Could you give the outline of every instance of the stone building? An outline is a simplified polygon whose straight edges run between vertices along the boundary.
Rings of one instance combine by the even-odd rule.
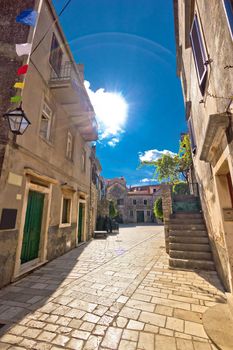
[[[97,139],[97,125],[94,111],[83,83],[83,66],[76,64],[61,27],[51,0],[2,0],[0,18],[0,76],[1,80],[0,127],[0,287],[19,277],[26,272],[37,267],[75,247],[79,243],[87,240],[91,235],[96,214],[96,199],[93,203],[92,172],[91,142]],[[15,109],[19,105],[10,103],[10,98],[16,93],[22,95],[22,107],[31,123],[23,135],[11,136],[7,122],[2,116],[8,110]],[[36,27],[24,25],[15,21],[17,15],[29,7],[39,12]],[[32,43],[31,55],[18,57],[15,52],[16,43]],[[17,68],[28,63],[27,75],[17,76]],[[22,92],[13,88],[16,81],[25,83]],[[45,36],[45,31],[50,28]]]
[[[232,96],[233,88],[233,62],[232,58],[233,44],[233,0],[191,0],[187,1],[179,0],[174,0],[175,31],[177,56],[177,73],[181,80],[186,111],[186,116],[192,143],[194,170],[193,177],[198,183],[206,223],[217,270],[227,290],[232,292],[233,287],[233,160]]]
[[[127,223],[143,223],[152,222],[156,221],[153,214],[153,206],[155,201],[160,195],[160,185],[148,186],[136,186],[128,188],[125,180],[122,176],[121,178],[117,178],[106,180],[106,199],[114,201],[115,204],[119,213],[118,218],[120,222]]]

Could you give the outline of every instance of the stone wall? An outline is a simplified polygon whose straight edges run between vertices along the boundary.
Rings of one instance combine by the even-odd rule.
[[[0,288],[10,283],[11,282],[11,278],[13,274],[15,263],[15,257],[17,245],[18,235],[18,230],[8,230],[4,231],[0,231],[0,246],[1,247],[0,254]]]
[[[171,185],[165,185],[165,184],[161,186],[162,188],[162,199],[163,217],[164,224],[165,240],[165,244],[166,252],[169,253],[169,230],[168,223],[170,216],[172,213],[172,189]]]
[[[76,245],[76,241],[75,241],[77,225],[78,224],[74,223],[69,227],[66,227],[62,228],[57,225],[55,226],[50,226],[48,232],[47,256],[47,259],[50,260],[54,259],[64,254],[75,247]]]

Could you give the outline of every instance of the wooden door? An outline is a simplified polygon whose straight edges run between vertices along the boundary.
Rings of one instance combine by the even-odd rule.
[[[29,191],[28,199],[24,229],[24,233],[21,254],[21,262],[22,264],[32,260],[38,258],[40,241],[41,233],[41,229],[43,213],[44,199],[44,194],[34,191]]]
[[[138,223],[143,222],[144,222],[144,211],[137,211],[137,221]]]

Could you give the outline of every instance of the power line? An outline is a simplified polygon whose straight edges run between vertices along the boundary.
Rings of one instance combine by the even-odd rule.
[[[32,55],[35,51],[36,51],[47,35],[50,31],[53,26],[57,23],[58,19],[66,9],[71,2],[73,0],[68,0],[64,5],[58,15],[58,16],[48,28],[47,30],[40,40],[31,53],[31,57]]]

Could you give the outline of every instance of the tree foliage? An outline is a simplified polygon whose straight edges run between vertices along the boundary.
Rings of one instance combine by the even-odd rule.
[[[112,201],[110,201],[109,204],[109,215],[111,218],[115,218],[118,214],[118,212],[116,208],[115,203]]]
[[[173,184],[182,180],[188,181],[188,174],[190,167],[192,163],[191,148],[189,136],[190,135],[186,134],[181,137],[179,150],[177,154],[173,155],[169,153],[163,154],[162,157],[154,161],[143,161],[140,166],[147,165],[155,167],[154,177],[160,182],[173,183]]]
[[[160,197],[154,202],[154,206],[153,208],[154,214],[156,218],[163,219],[163,215],[162,202],[162,198]]]

